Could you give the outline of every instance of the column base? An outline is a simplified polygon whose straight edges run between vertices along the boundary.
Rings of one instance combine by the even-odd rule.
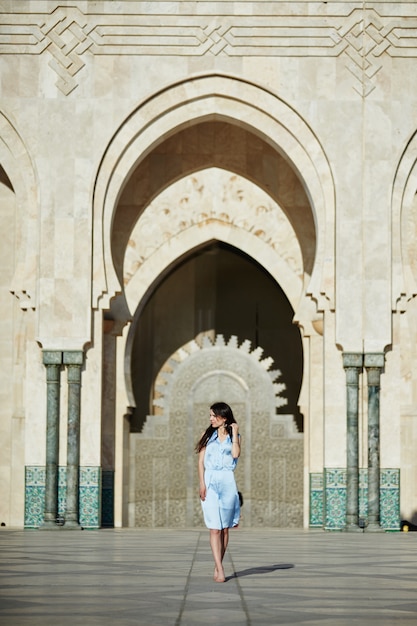
[[[41,526],[39,526],[38,530],[61,530],[62,526],[58,525],[54,520],[47,520],[43,522]]]
[[[385,531],[380,525],[378,522],[371,522],[365,527],[364,531],[367,532],[378,533],[376,532],[384,533]]]
[[[81,530],[83,529],[81,525],[76,521],[72,520],[66,520],[65,523],[62,528],[66,530]]]
[[[352,523],[346,525],[345,530],[347,532],[353,533],[354,532],[363,532],[364,529],[360,527],[356,524]]]

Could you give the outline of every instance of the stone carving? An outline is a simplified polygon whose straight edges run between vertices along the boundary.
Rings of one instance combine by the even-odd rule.
[[[91,9],[82,2],[83,11],[75,0],[72,6],[61,7],[57,0],[48,4],[52,9],[48,12],[27,12],[16,10],[8,14],[3,6],[0,30],[0,54],[41,54],[46,52],[53,57],[48,64],[58,75],[57,86],[66,96],[77,87],[76,74],[86,65],[81,57],[87,52],[96,55],[136,55],[201,56],[205,54],[235,56],[318,56],[335,57],[343,54],[348,57],[347,67],[361,86],[353,88],[364,98],[375,88],[371,80],[383,66],[375,60],[383,55],[416,57],[417,53],[416,17],[397,15],[381,16],[375,8],[364,9],[362,2],[346,4],[349,15],[331,14],[331,3],[325,7],[325,12],[315,3],[305,3],[305,14],[288,14],[286,1],[270,3],[275,9],[269,14],[256,14],[256,2],[252,3],[255,10],[248,15],[233,15],[227,12],[229,3],[221,10],[218,3],[199,2],[199,14],[182,13],[181,2],[178,6],[179,15],[163,14],[162,2],[136,3],[133,11],[126,2],[126,12],[112,13],[106,8],[100,10],[95,2]]]
[[[208,424],[209,405],[220,398],[231,404],[240,426],[243,452],[236,471],[236,479],[245,499],[242,522],[246,526],[273,526],[286,527],[302,525],[303,480],[303,436],[297,432],[292,415],[276,414],[276,408],[286,405],[285,385],[278,381],[281,375],[279,371],[271,369],[272,359],[262,357],[262,348],[252,349],[249,341],[240,342],[233,336],[226,342],[222,334],[212,339],[207,335],[202,335],[177,351],[163,367],[156,381],[154,402],[157,414],[148,416],[143,432],[131,434],[131,480],[130,525],[154,527],[160,526],[183,527],[203,525],[198,494],[197,460],[194,450],[195,443]]]
[[[349,61],[346,66],[360,84],[359,88],[353,87],[356,92],[365,97],[371,93],[375,87],[372,83],[372,79],[381,68],[382,64],[376,64],[375,60],[383,54],[390,45],[389,41],[384,36],[384,31],[382,22],[375,10],[370,10],[361,15],[356,11],[352,14],[346,24],[337,30],[337,34],[335,34],[335,43],[343,46],[345,54],[349,57]]]
[[[162,368],[155,382],[155,391],[153,405],[164,409],[169,405],[169,398],[171,387],[175,378],[175,370],[189,357],[205,350],[205,362],[207,370],[210,365],[214,368],[218,366],[219,352],[220,351],[223,365],[234,369],[237,351],[248,356],[267,372],[275,394],[274,407],[279,408],[287,404],[287,399],[282,395],[286,388],[284,383],[276,382],[282,374],[279,370],[270,370],[274,360],[269,357],[262,360],[263,349],[259,347],[251,352],[251,342],[247,339],[239,346],[237,336],[231,336],[227,344],[222,334],[217,335],[213,342],[208,334],[202,334],[200,340],[194,340],[177,351]]]
[[[211,168],[182,179],[161,193],[147,208],[138,221],[131,235],[125,255],[124,272],[124,284],[127,285],[136,271],[158,249],[181,232],[197,224],[203,225],[214,220],[237,226],[261,239],[283,258],[295,274],[302,278],[303,274],[303,265],[300,247],[294,231],[280,207],[265,192],[242,177],[216,168]],[[262,213],[262,228],[259,226]]]

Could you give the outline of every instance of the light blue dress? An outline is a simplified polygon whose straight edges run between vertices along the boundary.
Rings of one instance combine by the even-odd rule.
[[[240,506],[238,493],[234,475],[234,470],[238,461],[232,457],[232,443],[229,434],[223,442],[219,442],[217,431],[215,431],[208,442],[205,450],[204,463],[204,476],[206,488],[206,498],[202,503],[202,507],[205,524],[209,529],[221,529],[234,527],[238,525],[240,517]]]

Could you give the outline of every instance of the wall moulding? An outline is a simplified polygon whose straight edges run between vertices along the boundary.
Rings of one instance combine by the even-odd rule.
[[[175,15],[168,12],[167,2],[118,2],[118,13],[111,13],[109,3],[93,4],[90,10],[87,3],[74,1],[70,6],[61,1],[21,3],[5,0],[0,11],[3,15],[0,30],[0,54],[28,54],[49,56],[48,64],[57,77],[56,87],[65,95],[69,95],[78,85],[77,75],[87,66],[83,55],[199,56],[258,57],[266,56],[283,57],[343,57],[346,68],[354,78],[352,88],[364,98],[375,89],[375,77],[382,67],[381,56],[417,58],[417,13],[407,16],[402,15],[401,3],[374,2],[372,8],[363,8],[363,2],[340,3],[294,2],[289,15],[288,2],[244,2],[252,7],[246,14],[233,15],[233,3],[198,2],[198,11],[189,8],[196,3],[177,3]]]
[[[417,231],[417,132],[410,139],[400,159],[394,180],[392,194],[392,287],[392,311],[405,312],[409,301],[417,295],[417,266],[415,260],[415,235]]]
[[[18,247],[16,257],[15,269],[10,288],[10,293],[16,297],[22,310],[36,310],[36,289],[38,254],[39,242],[38,237],[39,201],[37,179],[37,174],[33,163],[24,141],[17,129],[13,119],[0,112],[0,168],[4,173],[15,196],[16,210],[16,239]]]

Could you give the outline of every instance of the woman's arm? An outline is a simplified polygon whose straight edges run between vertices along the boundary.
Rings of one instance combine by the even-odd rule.
[[[238,425],[237,423],[233,423],[231,424],[232,432],[232,457],[235,459],[239,458],[240,454],[240,436],[238,432]]]
[[[206,448],[205,447],[200,450],[198,460],[198,465],[199,487],[199,491],[200,498],[203,502],[206,497],[206,487],[204,477],[204,464],[205,452]]]

